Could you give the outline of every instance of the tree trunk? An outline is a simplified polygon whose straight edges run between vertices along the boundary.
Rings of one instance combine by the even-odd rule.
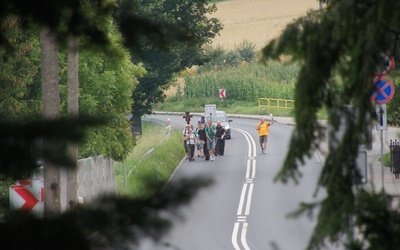
[[[79,80],[78,73],[78,68],[79,63],[78,58],[78,37],[71,35],[68,39],[68,113],[69,117],[73,118],[78,117],[79,104],[78,103],[78,84]],[[77,143],[68,143],[68,154],[71,160],[75,164],[73,167],[69,167],[67,171],[67,200],[69,208],[73,206],[78,203],[78,196],[77,173],[78,147]]]
[[[47,27],[43,26],[40,31],[40,37],[42,73],[42,114],[44,119],[57,119],[60,115],[60,100],[59,89],[58,66],[58,48],[56,35]],[[43,159],[44,173],[44,192],[45,196],[44,203],[44,216],[50,218],[55,216],[61,213],[61,205],[60,166],[57,165],[45,158]],[[55,150],[57,147],[56,142],[53,140],[44,139],[43,145],[45,151]]]

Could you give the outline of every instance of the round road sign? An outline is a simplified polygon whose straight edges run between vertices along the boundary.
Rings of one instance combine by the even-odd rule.
[[[372,91],[371,96],[371,100],[378,104],[384,104],[390,101],[393,97],[395,92],[395,88],[393,83],[388,79],[377,77],[379,78],[374,78],[373,82],[375,86],[375,87]]]
[[[383,76],[389,73],[393,70],[395,63],[394,58],[388,53],[381,53],[380,56],[381,54],[382,61],[379,62],[378,68],[376,72],[375,72],[377,76]]]

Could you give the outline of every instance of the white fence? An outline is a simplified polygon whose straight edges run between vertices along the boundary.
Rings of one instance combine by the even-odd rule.
[[[79,202],[85,204],[90,203],[101,195],[114,194],[118,194],[118,188],[115,173],[114,163],[112,159],[101,156],[97,156],[78,160],[77,164],[78,170],[77,177]],[[43,166],[34,172],[32,178],[28,180],[20,180],[14,185],[10,186],[10,205],[11,209],[18,210],[22,209],[31,211],[40,216],[43,214],[44,191]],[[61,174],[61,178],[60,182],[61,188],[61,197],[62,209],[65,210],[67,206],[66,187],[67,182],[65,169]],[[144,117],[144,121],[157,124],[164,126],[166,125],[165,121],[148,117]],[[163,140],[169,137],[171,130],[171,124],[165,127],[167,132]],[[124,183],[126,181],[125,168],[124,170]],[[148,152],[149,155],[155,149],[151,149]]]
[[[113,164],[113,160],[100,156],[78,160],[78,195],[80,199],[84,204],[89,203],[95,199],[100,195],[105,194],[116,194],[118,190],[115,174],[115,170]]]
[[[90,203],[101,195],[112,194],[116,194],[118,190],[113,162],[111,159],[100,156],[78,160],[78,170],[77,177],[79,202],[85,204]],[[43,216],[44,202],[45,197],[44,190],[43,166],[35,171],[30,179],[26,180],[18,180],[16,184],[10,186],[9,190],[10,204],[10,208],[14,210],[26,210],[31,212],[38,216]],[[61,178],[60,182],[61,190],[61,202],[62,210],[67,209],[66,185],[67,187],[66,170],[64,169],[61,173]]]

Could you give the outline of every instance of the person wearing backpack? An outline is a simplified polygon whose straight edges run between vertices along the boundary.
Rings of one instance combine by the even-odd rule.
[[[188,133],[189,133],[189,124],[186,124],[185,128],[182,133],[182,138],[181,140],[183,144],[185,151],[185,152],[187,156],[187,160],[188,158],[188,152],[187,145],[186,141]]]
[[[186,140],[188,153],[189,161],[191,162],[195,160],[193,157],[194,156],[195,146],[198,144],[197,137],[194,135],[193,130],[192,128],[189,128],[188,132],[189,132],[186,136]]]
[[[205,157],[205,160],[209,160],[209,155],[207,147],[207,138],[205,130],[204,124],[201,124],[201,128],[198,132],[199,138],[199,143],[201,144],[201,148],[200,155],[202,158]]]
[[[208,123],[207,127],[205,128],[205,132],[207,139],[207,148],[209,153],[210,161],[216,160],[215,159],[215,150],[216,140],[215,142],[216,127],[217,126],[213,125],[211,120],[209,120]]]

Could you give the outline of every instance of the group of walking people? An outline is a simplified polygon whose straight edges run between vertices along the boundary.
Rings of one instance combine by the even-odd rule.
[[[219,120],[215,126],[210,119],[209,121],[205,121],[204,115],[199,120],[196,128],[192,125],[186,124],[184,131],[183,129],[182,141],[189,161],[194,161],[195,152],[197,149],[197,157],[202,158],[206,160],[214,161],[217,155],[223,156],[225,149],[225,129],[221,126],[221,122]]]
[[[187,124],[183,131],[182,140],[188,160],[193,161],[195,160],[194,156],[197,148],[197,156],[203,158],[206,160],[214,161],[217,155],[223,156],[225,149],[225,129],[221,126],[221,122],[219,120],[216,125],[210,120],[206,122],[203,115],[199,120],[196,128],[193,127],[193,125]],[[261,151],[264,155],[266,153],[266,149],[268,137],[269,128],[273,123],[273,118],[271,114],[272,122],[266,122],[262,116],[258,125],[257,123],[256,129],[259,135],[259,142],[261,147]]]

